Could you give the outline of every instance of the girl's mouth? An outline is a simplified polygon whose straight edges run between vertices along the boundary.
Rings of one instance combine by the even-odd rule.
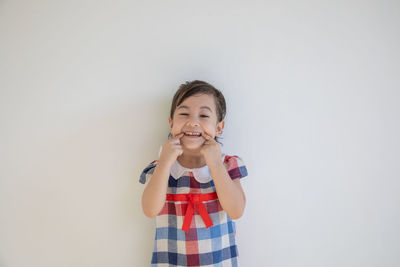
[[[189,132],[187,132],[183,134],[185,135],[183,136],[194,139],[196,138],[200,138],[202,136],[201,133]]]

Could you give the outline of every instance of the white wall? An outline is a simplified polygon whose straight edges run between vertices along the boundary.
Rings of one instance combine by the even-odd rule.
[[[140,200],[143,187],[138,181],[141,170],[157,156],[159,146],[168,136],[168,115],[171,99],[179,84],[187,80],[202,79],[213,84],[225,94],[228,107],[223,143],[226,152],[242,156],[250,173],[242,182],[247,197],[245,216],[237,221],[237,234],[241,266],[296,267],[345,267],[400,266],[400,194],[400,140],[399,100],[400,54],[400,3],[396,1],[111,1],[42,1],[0,1],[0,266],[5,267],[108,267],[149,266],[154,239],[154,221],[142,215]]]

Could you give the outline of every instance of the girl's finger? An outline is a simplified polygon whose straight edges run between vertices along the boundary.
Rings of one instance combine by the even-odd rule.
[[[183,137],[184,134],[182,133],[177,135],[176,135],[172,137],[169,141],[169,142],[173,144],[177,144],[180,143],[180,138]]]
[[[184,136],[184,133],[181,133],[177,135],[173,138],[178,139]]]
[[[203,133],[202,131],[202,135],[207,141],[211,139],[211,136],[209,135],[204,131]]]
[[[201,125],[199,126],[201,127],[203,131],[202,130],[202,135],[205,139],[206,137],[203,135],[209,136],[208,133],[207,133],[205,128]]]

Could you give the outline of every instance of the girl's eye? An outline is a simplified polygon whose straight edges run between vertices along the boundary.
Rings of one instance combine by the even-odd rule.
[[[182,113],[178,115],[184,115],[185,116],[189,114],[186,113]],[[206,115],[205,115],[201,115],[201,117],[210,117]]]

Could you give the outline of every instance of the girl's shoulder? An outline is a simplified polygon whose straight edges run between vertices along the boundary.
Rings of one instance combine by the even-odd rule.
[[[139,180],[140,183],[144,184],[150,179],[153,174],[154,170],[157,165],[159,161],[158,159],[151,161],[142,171]]]
[[[223,163],[227,169],[228,173],[232,179],[242,178],[248,175],[247,167],[246,166],[242,158],[237,155],[229,155],[225,154],[223,161]]]

